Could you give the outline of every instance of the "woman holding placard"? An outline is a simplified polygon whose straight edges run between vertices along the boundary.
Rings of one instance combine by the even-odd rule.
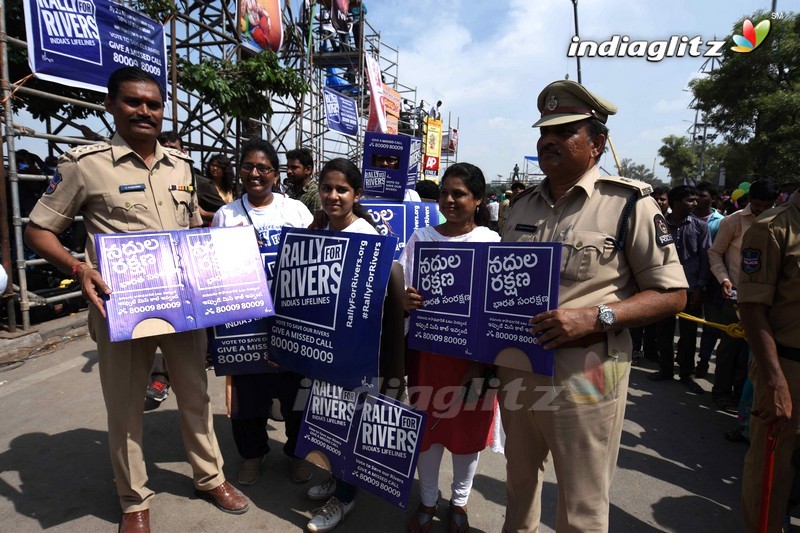
[[[338,232],[359,233],[379,235],[372,218],[359,202],[362,192],[362,181],[361,172],[355,164],[345,158],[336,158],[326,163],[320,172],[318,184],[322,210],[309,228]],[[356,491],[355,486],[330,476],[320,484],[312,487],[306,493],[311,500],[327,500],[325,504],[312,512],[312,517],[307,526],[309,531],[316,532],[329,531],[337,526],[354,507]]]
[[[232,430],[237,449],[242,459],[237,479],[240,485],[254,485],[259,478],[261,466],[269,447],[266,427],[273,399],[279,400],[285,424],[287,441],[283,451],[290,457],[293,481],[300,483],[308,481],[312,476],[310,464],[294,455],[295,448],[303,413],[292,408],[303,377],[293,372],[279,371],[275,373],[232,375],[230,406]],[[260,139],[253,139],[243,144],[239,168],[245,194],[240,198],[221,207],[213,216],[212,227],[253,226],[262,253],[277,249],[278,238],[283,227],[308,227],[313,218],[306,206],[300,201],[287,198],[272,191],[280,177],[278,156],[272,144]]]
[[[450,531],[469,532],[466,506],[478,462],[479,452],[491,443],[496,401],[489,409],[482,400],[477,408],[462,409],[462,404],[474,401],[469,394],[444,394],[445,391],[469,390],[462,388],[473,379],[484,374],[484,365],[466,360],[420,351],[416,367],[409,370],[410,398],[416,407],[427,412],[427,420],[417,466],[421,496],[421,503],[408,529],[413,532],[426,532],[430,529],[436,510],[439,494],[438,480],[439,470],[445,447],[451,452],[453,463],[452,495],[450,502]],[[437,226],[418,228],[410,237],[399,260],[404,269],[406,289],[404,308],[408,314],[423,307],[423,297],[412,284],[414,277],[414,250],[416,242],[426,241],[473,242],[500,242],[500,236],[488,228],[489,217],[485,202],[485,179],[481,170],[470,163],[457,163],[446,170],[442,178],[438,207],[447,221]],[[428,391],[414,401],[414,388],[420,391]],[[445,397],[449,397],[449,405],[436,405],[444,402]]]

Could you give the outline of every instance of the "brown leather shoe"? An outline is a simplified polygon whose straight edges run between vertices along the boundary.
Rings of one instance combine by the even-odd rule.
[[[249,510],[249,501],[245,495],[231,485],[227,480],[214,489],[206,491],[195,489],[196,495],[213,503],[221,510],[233,514],[242,514]]]
[[[149,518],[149,509],[144,509],[146,510],[124,513],[118,529],[119,533],[150,533]]]

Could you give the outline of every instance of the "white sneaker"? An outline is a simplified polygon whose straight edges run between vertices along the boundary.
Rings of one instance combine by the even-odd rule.
[[[325,480],[318,484],[309,488],[307,492],[307,497],[312,500],[326,500],[331,497],[332,497],[335,492],[336,486],[336,480],[333,476],[329,476]]]
[[[324,506],[313,511],[313,515],[307,526],[308,531],[316,533],[321,533],[329,531],[335,528],[338,524],[342,522],[346,516],[354,507],[354,500],[347,504],[343,504],[335,497],[331,497]]]

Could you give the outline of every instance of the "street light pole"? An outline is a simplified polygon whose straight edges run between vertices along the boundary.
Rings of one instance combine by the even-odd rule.
[[[575,31],[575,36],[579,38],[578,19],[578,13],[577,8],[578,4],[578,0],[571,0],[573,4],[574,19]],[[580,56],[576,53],[577,67],[577,80],[579,84],[582,83],[581,71],[580,60]]]

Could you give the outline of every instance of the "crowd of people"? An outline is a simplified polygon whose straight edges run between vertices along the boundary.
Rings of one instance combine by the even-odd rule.
[[[408,316],[424,306],[423,294],[412,283],[416,242],[562,242],[558,306],[529,318],[533,343],[556,352],[553,377],[531,373],[528,359],[512,352],[501,365],[487,365],[433,353],[409,351],[403,354],[407,384],[437,391],[473,383],[475,378],[499,383],[497,391],[473,390],[463,410],[446,417],[415,396],[409,402],[428,412],[417,468],[421,504],[409,517],[410,532],[429,532],[440,499],[439,470],[445,449],[452,453],[453,469],[449,509],[450,532],[469,532],[467,504],[480,453],[491,441],[501,423],[505,433],[507,503],[503,531],[537,531],[540,525],[543,472],[548,456],[552,458],[558,485],[557,531],[608,531],[611,484],[619,450],[631,364],[640,364],[641,355],[659,362],[654,381],[672,380],[675,372],[675,314],[681,311],[724,323],[735,318],[734,300],[737,294],[755,363],[750,372],[756,387],[751,434],[754,445],[778,434],[781,466],[790,463],[798,422],[791,409],[798,396],[797,277],[797,198],[759,218],[778,199],[778,186],[769,180],[755,181],[730,214],[711,207],[717,192],[708,184],[651,191],[647,184],[600,174],[598,163],[608,137],[607,120],[618,108],[578,83],[564,80],[548,84],[538,97],[539,161],[546,180],[532,188],[516,181],[503,202],[487,202],[485,177],[479,168],[466,162],[449,166],[438,185],[421,181],[416,186],[421,200],[439,202],[440,224],[415,230],[392,272],[402,271],[404,293],[397,298],[390,282],[386,306]],[[286,178],[281,184],[278,154],[270,143],[254,138],[242,144],[237,166],[223,155],[208,158],[203,176],[198,176],[175,134],[161,132],[165,94],[156,80],[137,68],[122,68],[109,78],[105,107],[114,119],[116,132],[110,141],[71,150],[62,156],[48,188],[33,209],[24,236],[29,247],[75,280],[89,302],[89,330],[98,347],[99,373],[108,416],[109,449],[122,512],[120,532],[150,531],[149,510],[155,493],[148,488],[142,445],[143,393],[157,381],[174,389],[196,494],[232,515],[247,512],[251,501],[224,477],[207,391],[205,331],[197,330],[110,343],[103,302],[112,292],[96,269],[94,234],[211,226],[252,226],[262,251],[285,226],[377,235],[375,223],[362,206],[361,170],[348,159],[327,160],[315,178],[313,154],[303,147],[287,152]],[[304,377],[275,365],[270,373],[232,376],[229,385],[231,432],[241,459],[236,482],[245,488],[258,482],[269,443],[265,425],[279,403],[293,482],[300,484],[312,479],[311,465],[295,454],[302,413],[294,407]],[[325,502],[311,513],[308,531],[330,531],[354,509],[357,488],[332,476],[306,490],[309,499]],[[736,404],[743,389],[747,344],[721,336],[713,395],[722,409]],[[696,324],[680,317],[677,355],[679,380],[693,392],[703,391],[693,379],[705,377],[717,337],[709,330],[697,362]],[[757,515],[761,448],[748,455],[745,472],[746,519],[749,527]],[[81,213],[88,233],[86,262],[77,260],[56,238]],[[783,520],[792,476],[781,474],[776,482],[777,500],[770,508],[770,520]],[[152,365],[159,349],[166,364],[159,375]],[[478,408],[465,408],[478,397],[489,398]]]

